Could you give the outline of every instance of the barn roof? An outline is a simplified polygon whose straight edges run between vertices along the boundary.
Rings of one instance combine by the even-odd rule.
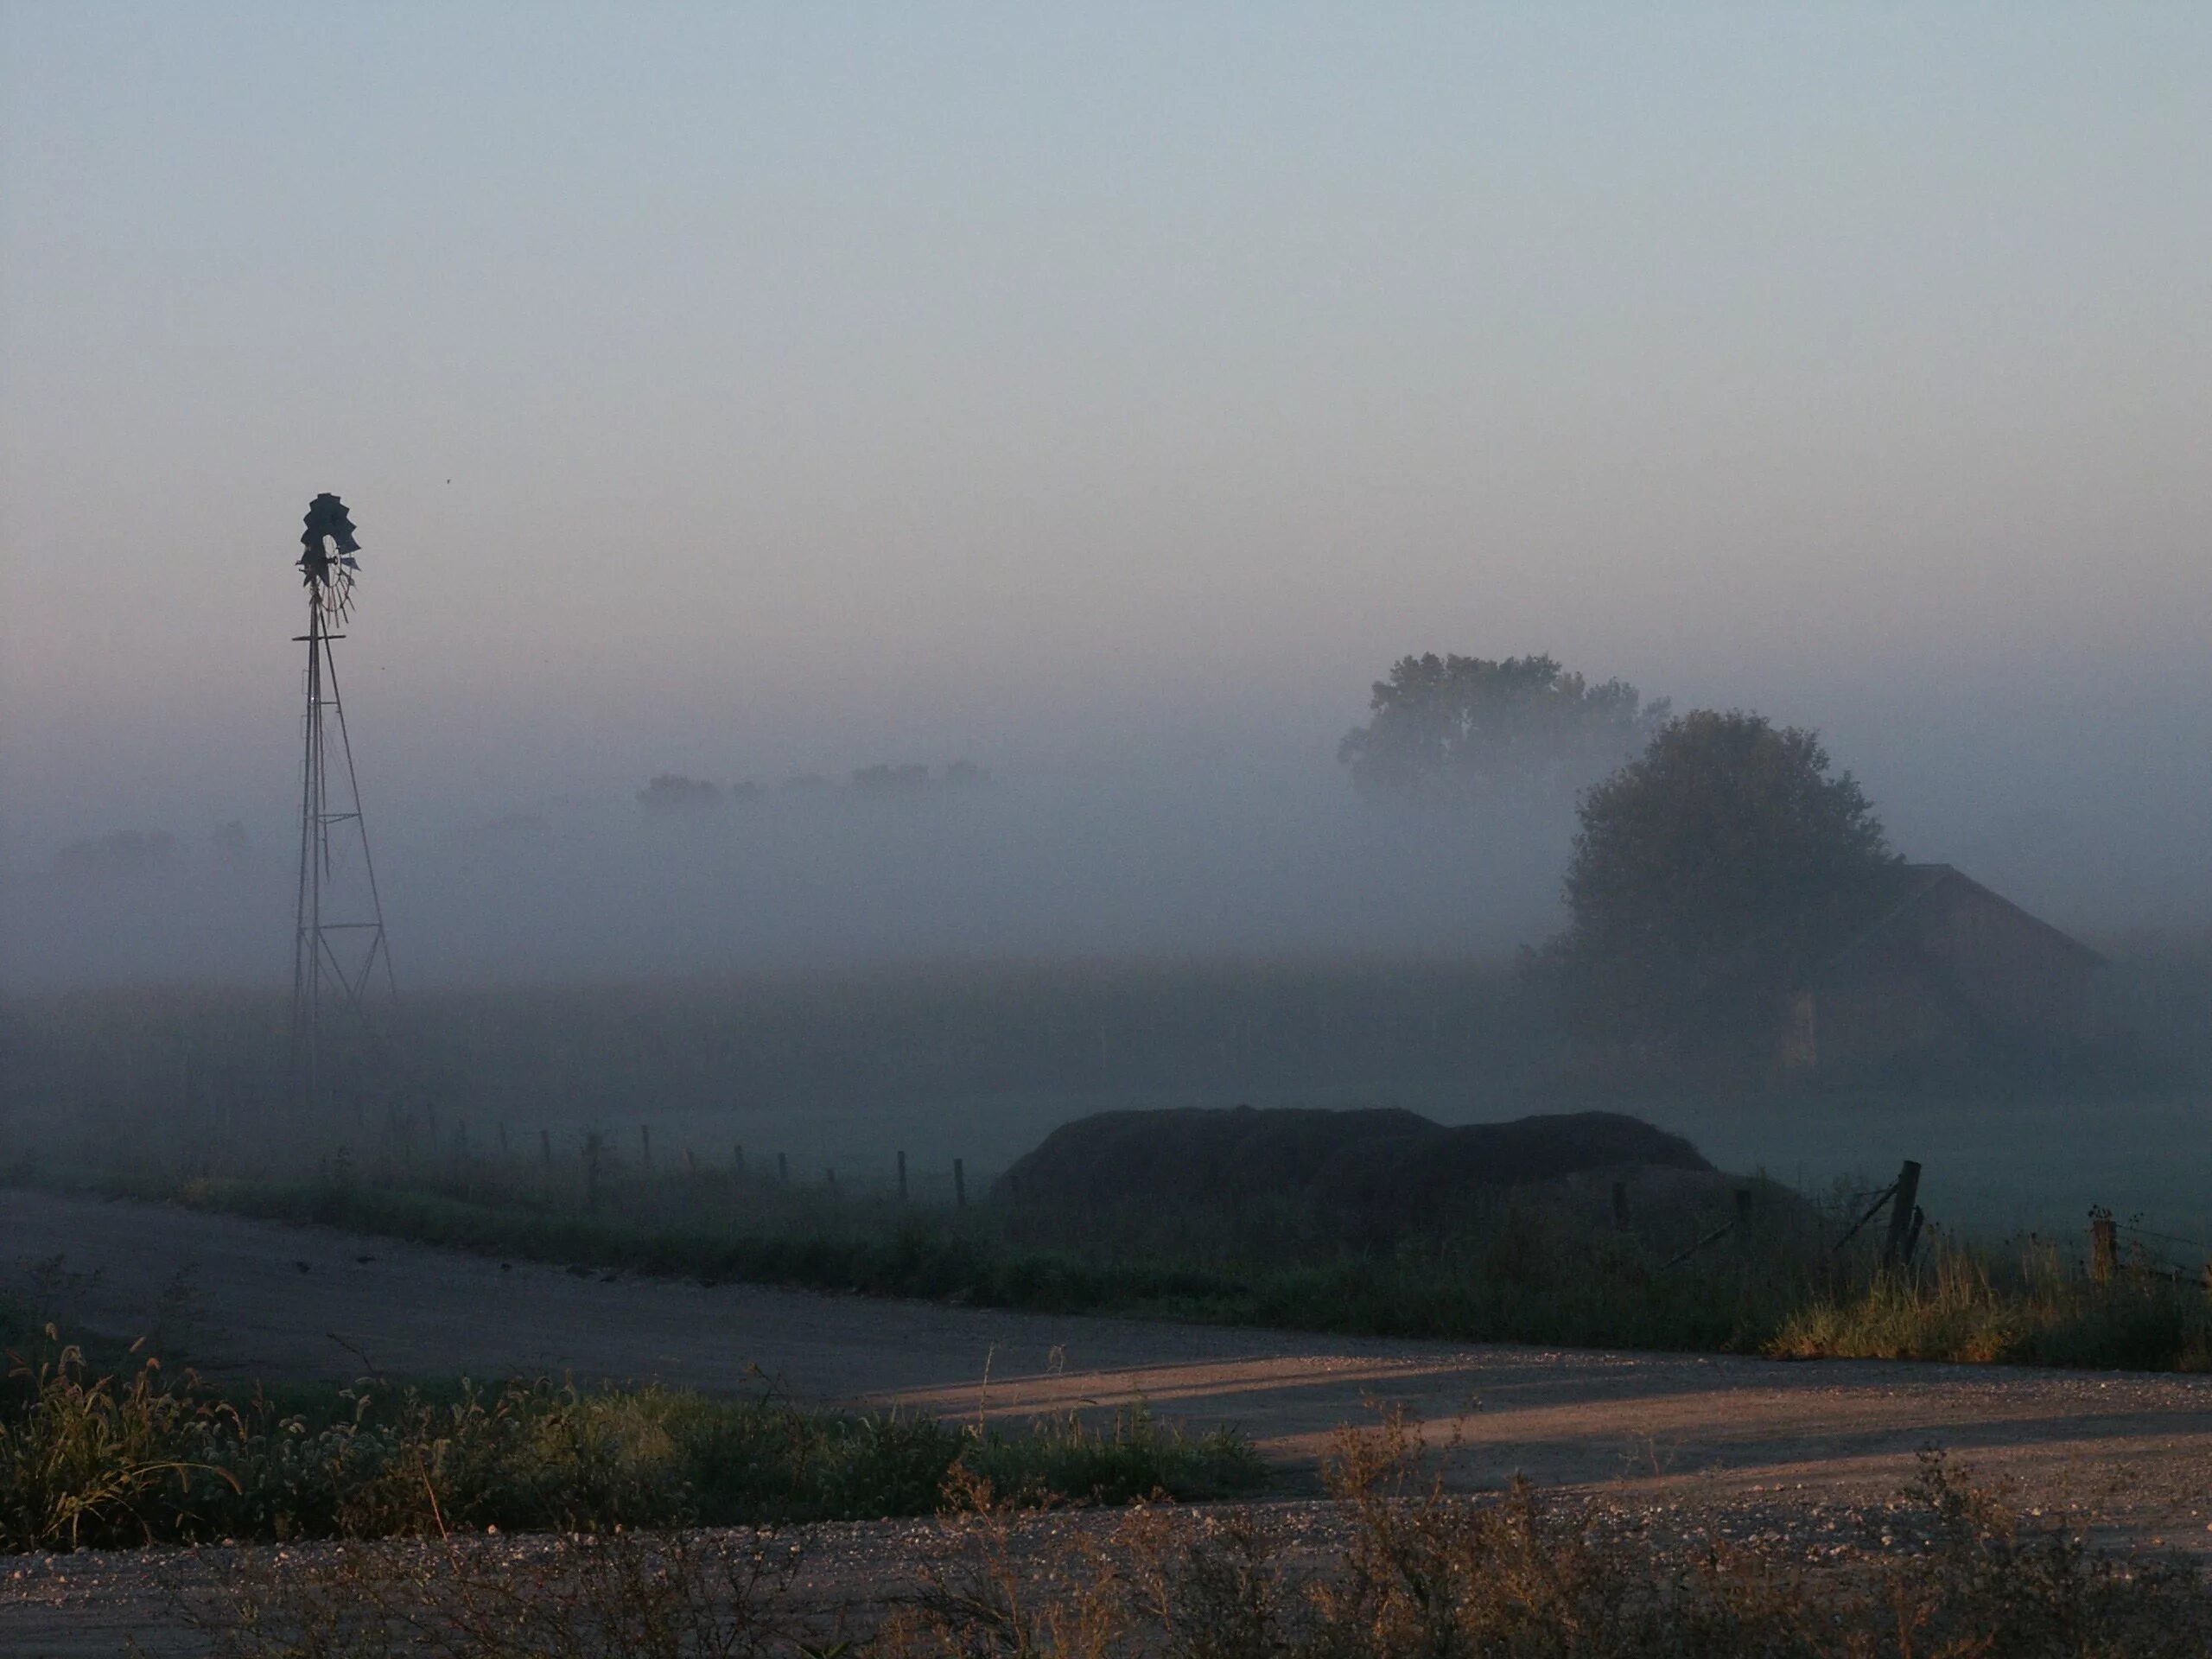
[[[2096,966],[2107,966],[2107,959],[2090,947],[1972,879],[1948,863],[1907,863],[1895,866],[1876,908],[1876,918],[1824,963],[1822,971],[1833,971],[1876,945],[1935,894],[1948,887],[1961,886],[2029,924],[2050,944]]]

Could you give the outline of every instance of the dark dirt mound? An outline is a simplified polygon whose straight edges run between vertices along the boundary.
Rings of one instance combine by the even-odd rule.
[[[1475,1189],[1540,1182],[1591,1170],[1649,1166],[1708,1173],[1713,1169],[1688,1141],[1625,1115],[1597,1111],[1528,1117],[1509,1122],[1446,1128],[1409,1111],[1238,1108],[1107,1112],[1064,1125],[1012,1166],[997,1185],[996,1196],[1020,1204],[1100,1207],[1130,1202],[1196,1202],[1230,1206],[1267,1196],[1299,1197],[1377,1222],[1403,1225],[1436,1216]]]

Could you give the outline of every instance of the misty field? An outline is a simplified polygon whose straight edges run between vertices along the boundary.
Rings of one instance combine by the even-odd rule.
[[[2200,1276],[2212,1228],[2200,1152],[2212,1127],[2202,1074],[2212,952],[2142,950],[2110,976],[2115,1012],[2138,1032],[2127,1065],[2095,1076],[1977,1075],[1808,1090],[1717,1089],[1596,1096],[1548,1075],[1555,1039],[1542,1001],[1509,964],[1387,962],[969,967],[771,981],[434,993],[410,997],[379,1046],[347,1054],[349,1088],[309,1116],[288,1095],[283,1000],[264,993],[77,994],[10,1007],[3,1160],[18,1175],[560,1260],[884,1294],[1460,1338],[2199,1366],[2211,1361]],[[991,1198],[992,1178],[1057,1124],[1100,1109],[1232,1103],[1404,1105],[1452,1122],[1605,1104],[1680,1132],[1768,1198],[1723,1249],[1691,1249],[1729,1218],[1725,1195],[1639,1211],[1627,1233],[1509,1193],[1477,1198],[1442,1232],[1379,1248],[1292,1205],[1222,1214],[1187,1208],[1103,1216],[1025,1213]],[[1906,1157],[1921,1161],[1930,1236],[1910,1286],[1877,1277],[1871,1229],[1848,1253],[1828,1247]],[[2091,1285],[2085,1228],[2093,1205],[2116,1216],[2133,1303]]]
[[[318,1115],[300,1112],[289,1096],[283,995],[249,990],[86,990],[0,1003],[0,1164],[91,1172],[300,1178],[345,1149],[353,1161],[491,1154],[575,1168],[595,1135],[610,1165],[771,1172],[780,1154],[794,1185],[889,1193],[902,1151],[915,1198],[950,1199],[956,1158],[976,1189],[1060,1123],[1099,1109],[1179,1105],[1402,1105],[1451,1124],[1602,1104],[1688,1135],[1719,1166],[1814,1191],[1885,1179],[1905,1156],[1927,1166],[1923,1200],[1933,1218],[1983,1234],[2078,1232],[2092,1205],[2177,1237],[2212,1240],[2212,1189],[2202,1177],[2212,1117],[2212,940],[2170,938],[2124,944],[2104,986],[2110,1017],[2133,1033],[2133,1058],[2120,1076],[1993,1075],[1864,1082],[1811,1091],[1754,1088],[1577,1091],[1550,1075],[1558,1040],[1550,1010],[1508,963],[1357,959],[1328,962],[889,966],[836,975],[413,993]]]

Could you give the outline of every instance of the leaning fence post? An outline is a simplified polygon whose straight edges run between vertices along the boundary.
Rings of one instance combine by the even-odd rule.
[[[959,1157],[953,1160],[953,1167],[956,1207],[965,1208],[966,1199],[963,1162]]]
[[[2101,1287],[2109,1283],[2117,1268],[2117,1248],[2116,1224],[2109,1213],[2094,1210],[2091,1213],[2092,1278]]]
[[[1883,1257],[1885,1267],[1894,1267],[1909,1258],[1908,1242],[1911,1230],[1922,1166],[1916,1160],[1906,1160],[1902,1163],[1893,1195]]]

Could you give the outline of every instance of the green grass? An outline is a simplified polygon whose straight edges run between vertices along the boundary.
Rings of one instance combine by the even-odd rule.
[[[67,1548],[221,1539],[374,1538],[489,1529],[579,1531],[876,1517],[931,1513],[957,1478],[983,1478],[1023,1502],[1118,1503],[1157,1493],[1188,1499],[1251,1491],[1264,1472],[1249,1442],[1230,1430],[1194,1436],[1136,1408],[1101,1425],[1071,1414],[1000,1432],[911,1415],[813,1412],[768,1396],[731,1400],[667,1390],[586,1391],[541,1381],[432,1389],[375,1383],[242,1395],[217,1390],[136,1351],[117,1370],[92,1363],[48,1330],[29,1352],[17,1352],[0,1401],[0,1549]]]
[[[479,1171],[461,1195],[347,1177],[307,1181],[106,1182],[105,1190],[535,1260],[716,1282],[734,1281],[1055,1313],[1088,1313],[1439,1340],[2168,1370],[2212,1370],[2212,1296],[2202,1280],[2137,1256],[2104,1286],[2042,1241],[2010,1255],[1934,1236],[1910,1272],[1881,1272],[1872,1228],[1840,1255],[1827,1248],[1841,1222],[1771,1185],[1745,1230],[1681,1262],[1675,1232],[1613,1234],[1510,1194],[1473,1207],[1445,1235],[1366,1247],[1279,1208],[1236,1213],[1153,1211],[1072,1217],[985,1205],[955,1211],[672,1175],[611,1183],[590,1211],[563,1195],[501,1184]],[[1685,1214],[1669,1224],[1696,1235],[1709,1221]]]
[[[1796,1249],[1726,1248],[1669,1270],[1663,1263],[1675,1247],[1583,1230],[1507,1205],[1471,1217],[1464,1232],[1376,1250],[1280,1220],[1165,1215],[1066,1217],[804,1198],[755,1205],[672,1176],[609,1190],[596,1211],[476,1183],[477,1198],[359,1180],[104,1182],[101,1190],[528,1259],[664,1275],[943,1300],[1035,1312],[1099,1313],[1411,1338],[1753,1351],[1772,1338],[1789,1312],[1837,1280],[1828,1262]]]

